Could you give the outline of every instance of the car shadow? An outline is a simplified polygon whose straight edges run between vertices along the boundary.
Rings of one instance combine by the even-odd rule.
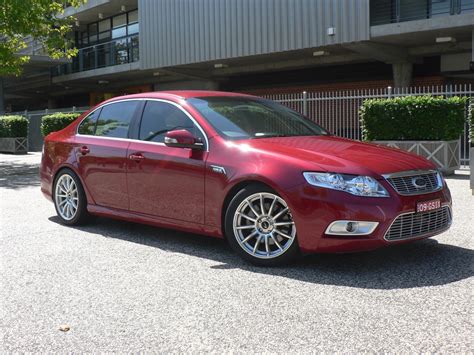
[[[250,272],[283,277],[311,283],[370,289],[400,289],[444,285],[474,276],[474,251],[451,245],[438,243],[434,238],[403,245],[389,247],[370,252],[347,254],[317,254],[303,257],[293,264],[276,268],[256,267],[245,262],[230,249],[224,240],[187,233],[98,217],[94,222],[88,225],[73,228],[107,238],[113,238],[148,246],[162,250],[185,254],[217,262],[211,268],[223,271],[236,268]],[[55,216],[48,219],[55,223],[59,223],[59,218]]]
[[[11,189],[20,189],[25,187],[36,186],[40,186],[39,171],[39,164],[30,164],[12,161],[0,161],[0,187]]]

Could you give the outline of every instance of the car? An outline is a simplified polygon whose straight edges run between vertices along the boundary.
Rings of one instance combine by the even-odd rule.
[[[60,221],[66,225],[76,225],[87,222],[93,214],[226,239],[232,248],[246,260],[256,265],[271,266],[289,263],[299,255],[313,253],[342,253],[371,250],[385,246],[409,242],[437,235],[450,227],[452,220],[450,192],[443,177],[433,163],[422,157],[398,150],[334,136],[306,117],[278,103],[250,95],[212,91],[172,91],[145,93],[112,98],[91,109],[63,130],[49,134],[45,139],[40,170],[41,192],[53,202]]]

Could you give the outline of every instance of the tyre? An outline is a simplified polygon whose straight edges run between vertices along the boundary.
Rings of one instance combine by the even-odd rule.
[[[71,169],[64,169],[56,176],[53,188],[53,200],[57,214],[62,224],[69,225],[78,225],[83,224],[89,221],[90,215],[87,210],[87,201],[84,190],[80,181],[76,174]]]
[[[239,191],[234,197],[228,206],[225,216],[225,232],[227,240],[233,249],[246,260],[256,265],[263,266],[275,266],[287,264],[295,259],[299,253],[295,224],[287,204],[276,192],[264,185],[252,184]]]

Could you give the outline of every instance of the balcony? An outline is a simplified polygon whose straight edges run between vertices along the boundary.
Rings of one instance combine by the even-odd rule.
[[[74,57],[71,63],[60,65],[52,70],[52,76],[60,76],[84,71],[97,69],[111,66],[135,62],[139,60],[139,43],[138,34],[135,35],[124,37],[107,42],[86,47],[79,49],[78,55]]]
[[[418,20],[450,15],[456,15],[470,12],[474,12],[474,0],[370,0],[370,21],[372,26]]]

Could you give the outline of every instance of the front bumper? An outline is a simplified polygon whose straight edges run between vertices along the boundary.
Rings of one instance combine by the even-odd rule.
[[[390,193],[390,198],[381,198],[359,197],[344,192],[304,185],[298,187],[290,193],[288,198],[293,217],[297,227],[298,241],[302,252],[307,253],[319,252],[324,253],[342,253],[371,250],[390,245],[404,243],[429,237],[439,234],[448,229],[450,224],[445,228],[430,232],[419,234],[413,237],[397,240],[385,240],[386,233],[399,215],[414,213],[418,202],[440,199],[443,207],[448,208],[452,219],[451,196],[445,183],[442,190],[428,194],[411,196],[398,195],[394,190],[384,184]],[[329,235],[325,233],[328,226],[336,220],[371,221],[380,223],[370,235],[352,236],[345,236]]]

